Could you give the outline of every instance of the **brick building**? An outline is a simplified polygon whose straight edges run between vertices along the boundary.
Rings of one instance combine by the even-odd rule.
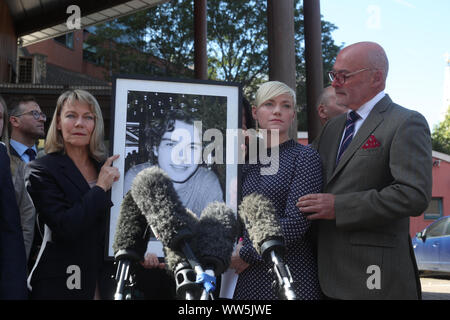
[[[433,152],[433,167],[432,171],[433,177],[433,182],[432,199],[427,210],[423,215],[416,217],[410,219],[410,233],[411,237],[414,237],[416,233],[422,230],[437,219],[443,216],[450,216],[450,155],[434,151]]]

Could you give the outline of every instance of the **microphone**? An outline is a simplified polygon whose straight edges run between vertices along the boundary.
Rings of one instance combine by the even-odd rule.
[[[176,285],[176,290],[177,296],[181,297],[185,297],[186,300],[194,300],[198,297],[199,285],[196,281],[196,274],[190,265],[182,255],[178,252],[174,251],[167,247],[163,247],[164,252],[165,260],[168,270],[170,270],[174,273],[174,277]],[[186,209],[188,212],[196,217],[189,209]],[[195,252],[196,246],[193,246]]]
[[[272,262],[279,286],[283,291],[284,297],[289,300],[295,300],[296,296],[292,286],[293,280],[288,267],[284,262],[285,247],[283,234],[277,218],[276,211],[271,202],[265,196],[254,193],[243,198],[239,208],[239,217],[243,220],[249,235],[249,237],[255,249],[267,263]]]
[[[165,247],[163,249],[164,251],[167,268],[173,272],[176,285],[176,292],[178,297],[185,297],[186,300],[196,300],[198,296],[199,289],[199,285],[196,281],[196,276],[197,276],[195,272],[185,258],[169,248]]]
[[[148,241],[150,236],[149,232],[146,232],[147,228],[147,223],[139,208],[134,201],[129,191],[125,196],[121,205],[113,244],[113,248],[115,255],[115,259],[118,263],[116,275],[117,287],[114,297],[115,300],[122,300],[125,287],[133,287],[134,283],[130,270],[130,264],[142,261],[146,250]],[[127,299],[131,298],[129,295]]]
[[[221,274],[228,269],[230,262],[232,253],[238,236],[239,230],[236,217],[232,210],[226,206],[224,202],[214,202],[209,204],[202,212],[199,222],[197,226],[197,231],[195,241],[195,246],[199,252],[199,257],[206,269],[212,269],[215,275]]]
[[[132,195],[154,233],[161,241],[164,247],[173,251],[182,253],[191,267],[199,277],[205,273],[188,242],[194,235],[198,219],[192,212],[185,209],[180,200],[176,192],[170,179],[164,171],[154,166],[143,170],[135,177],[132,183],[131,192]],[[209,290],[204,282],[205,289]]]
[[[211,291],[215,290],[216,280],[216,276],[222,274],[228,267],[230,263],[231,257],[237,238],[239,230],[237,226],[237,221],[235,215],[231,209],[227,207],[223,202],[214,202],[209,204],[201,213],[201,217],[197,226],[197,231],[195,239],[195,246],[198,250],[200,259],[206,270],[202,277],[197,281],[206,281],[211,288]]]
[[[170,179],[163,170],[155,166],[145,169],[138,173],[132,182],[131,193],[137,205],[151,227],[154,233],[161,241],[164,246],[179,252],[184,241],[192,237],[195,231],[195,226],[198,220],[196,216],[184,208],[176,192]]]

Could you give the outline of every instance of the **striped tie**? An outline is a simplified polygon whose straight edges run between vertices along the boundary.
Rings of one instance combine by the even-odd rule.
[[[347,118],[344,136],[341,144],[336,162],[336,166],[338,164],[341,157],[344,152],[352,140],[354,131],[354,125],[355,123],[360,117],[356,112],[352,111],[347,115]]]

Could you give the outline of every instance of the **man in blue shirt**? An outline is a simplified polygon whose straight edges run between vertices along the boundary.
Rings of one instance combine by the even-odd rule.
[[[10,105],[11,109],[9,113],[10,114],[11,136],[10,143],[11,147],[11,155],[18,157],[23,161],[27,163],[35,158],[37,154],[36,142],[40,138],[45,138],[44,124],[46,120],[46,115],[41,110],[36,100],[32,97],[24,97],[14,100]]]
[[[26,96],[11,100],[10,105],[9,117],[11,132],[10,145],[11,169],[14,181],[23,181],[23,177],[17,176],[20,172],[19,167],[35,159],[38,152],[36,145],[37,139],[45,137],[44,124],[46,120],[46,116],[41,110],[38,104],[34,98],[30,96]],[[34,208],[21,206],[19,209],[21,218],[22,228],[24,231],[24,236],[28,261],[28,266],[31,271],[38,253],[40,244],[42,240],[41,233],[34,230],[43,230],[43,226],[37,218]],[[15,185],[16,189],[19,186]]]

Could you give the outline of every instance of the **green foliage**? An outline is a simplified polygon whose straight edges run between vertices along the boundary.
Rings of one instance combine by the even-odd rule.
[[[209,78],[214,79],[238,82],[243,85],[245,94],[249,101],[253,101],[253,96],[259,84],[268,79],[269,68],[268,63],[267,14],[267,1],[250,1],[238,0],[232,1],[208,0],[208,40]],[[294,16],[295,36],[297,84],[296,86],[298,106],[300,111],[298,115],[298,129],[307,131],[306,102],[306,79],[305,75],[303,7],[301,0],[296,0]],[[333,24],[322,20],[322,37],[324,86],[329,84],[327,73],[331,69],[340,47],[334,44],[331,34],[336,28]]]
[[[193,44],[194,32],[193,28],[192,1],[186,1],[178,0],[165,3],[144,11],[140,11],[136,13],[98,25],[95,29],[95,34],[91,34],[87,40],[88,45],[96,48],[97,61],[102,61],[103,66],[109,70],[107,76],[109,80],[114,73],[138,74],[154,76],[177,77],[193,77],[193,71],[187,67],[193,65]]]
[[[434,127],[432,135],[432,144],[433,150],[444,153],[450,154],[450,106],[449,106],[446,114],[444,120]]]
[[[209,76],[213,79],[223,80],[241,83],[248,91],[254,91],[249,89],[263,80],[268,75],[268,58],[267,35],[266,1],[230,1],[208,0],[208,42]]]
[[[89,44],[102,47],[97,52],[110,74],[114,73],[137,73],[155,76],[194,77],[192,70],[186,68],[194,66],[194,37],[193,0],[173,0],[152,8],[99,26],[95,35],[89,38]],[[267,1],[245,0],[224,1],[220,0],[207,0],[208,74],[210,79],[241,83],[244,89],[244,95],[251,101],[258,85],[268,79]],[[294,13],[297,85],[297,98],[300,111],[298,118],[299,130],[306,130],[306,101],[303,9],[301,0],[295,0],[295,9]],[[337,28],[327,21],[322,21],[322,37],[324,85],[329,84],[326,72],[330,70],[340,47],[335,44],[330,33]],[[148,63],[150,56],[158,58],[156,65]],[[113,39],[114,44],[103,45]]]

